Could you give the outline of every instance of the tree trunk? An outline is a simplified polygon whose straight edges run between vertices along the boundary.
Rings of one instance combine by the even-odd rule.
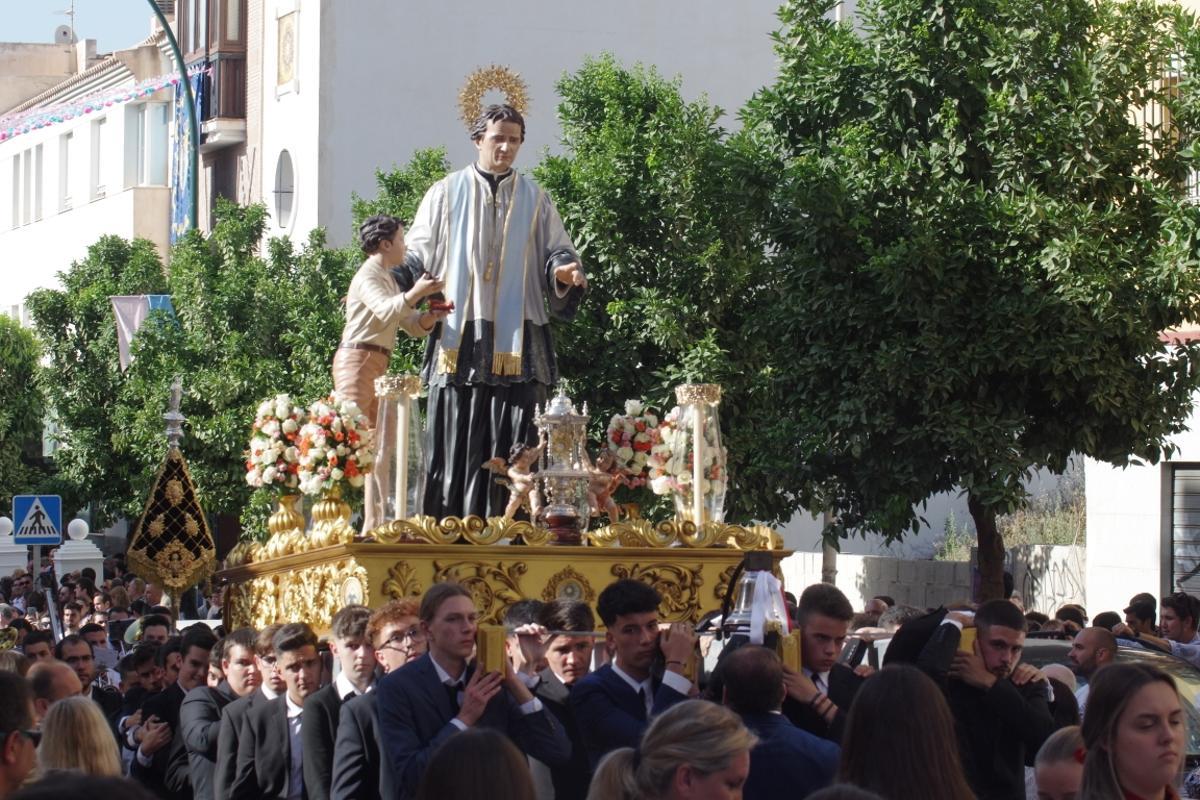
[[[976,495],[968,493],[968,507],[977,531],[978,566],[980,574],[980,602],[1003,598],[1003,579],[1005,555],[1003,540],[996,526],[996,513],[994,509],[985,505]]]
[[[823,537],[822,544],[822,583],[836,585],[837,561],[838,551],[830,542]],[[832,513],[827,511],[823,515],[823,531],[832,523]]]

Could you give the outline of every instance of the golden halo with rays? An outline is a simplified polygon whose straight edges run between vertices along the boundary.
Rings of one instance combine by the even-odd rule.
[[[489,90],[497,90],[504,94],[506,103],[525,116],[529,105],[528,88],[520,74],[507,67],[494,65],[477,69],[468,75],[467,79],[459,93],[459,103],[460,117],[468,131],[482,112],[482,97]]]

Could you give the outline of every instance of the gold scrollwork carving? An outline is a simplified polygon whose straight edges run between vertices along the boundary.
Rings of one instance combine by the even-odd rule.
[[[692,548],[729,547],[746,550],[753,549],[781,549],[783,540],[772,529],[761,526],[747,527],[722,523],[708,522],[699,527],[690,521],[667,520],[656,524],[640,519],[630,519],[590,532],[588,536],[591,544],[602,547],[633,546],[664,548],[680,544]]]
[[[435,572],[433,582],[454,581],[469,589],[482,621],[500,625],[504,613],[508,607],[524,598],[525,594],[520,586],[520,578],[528,571],[525,562],[517,562],[505,567],[502,561],[494,565],[478,561],[461,561],[446,563],[434,560]]]
[[[368,573],[353,558],[343,561],[316,565],[292,572],[260,576],[230,587],[230,622],[235,626],[249,625],[259,629],[282,619],[306,621],[318,630],[329,628],[334,614],[343,606],[343,587],[354,578],[362,587],[362,603],[370,603],[367,593]]]
[[[485,520],[473,514],[463,518],[450,516],[439,521],[432,517],[420,516],[405,520],[394,520],[374,529],[369,535],[377,542],[386,544],[403,543],[424,543],[438,545],[448,545],[462,542],[485,546],[518,539],[527,544],[536,546],[546,544],[550,535],[547,530],[534,526],[530,522],[507,519],[502,517],[492,517]]]
[[[551,577],[542,593],[542,599],[547,602],[551,602],[557,599],[580,601],[590,604],[594,602],[596,595],[587,578],[571,567],[569,565]]]
[[[420,596],[423,592],[421,585],[412,566],[405,561],[399,561],[388,570],[388,577],[383,584],[383,592],[391,598],[396,600],[414,596]]]
[[[618,564],[612,566],[611,573],[618,578],[628,578],[652,585],[662,597],[660,612],[667,621],[694,621],[700,614],[699,588],[703,583],[702,566],[698,564],[693,567],[661,562],[643,565],[637,564],[630,566]]]
[[[723,570],[719,576],[713,592],[715,599],[722,603],[728,590],[733,573],[738,565],[730,565]]]

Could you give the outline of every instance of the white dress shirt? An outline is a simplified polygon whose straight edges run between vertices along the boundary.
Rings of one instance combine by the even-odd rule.
[[[466,680],[466,669],[456,680],[429,654],[429,658],[434,667],[439,680],[444,685],[457,687],[457,703],[461,708]],[[543,706],[539,698],[534,697],[529,701],[520,705],[519,710],[524,715],[532,714],[542,710]],[[462,730],[467,730],[468,726],[456,716],[451,719],[450,723]]]
[[[613,671],[633,689],[635,693],[644,692],[647,717],[649,717],[653,708],[654,698],[653,678],[649,677],[643,681],[639,682],[619,667],[618,661],[614,659],[612,666]],[[691,692],[692,684],[686,677],[679,673],[668,670],[663,673],[662,683],[674,690],[686,696]]]

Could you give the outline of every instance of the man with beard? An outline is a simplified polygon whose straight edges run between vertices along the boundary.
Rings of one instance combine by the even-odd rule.
[[[1117,652],[1117,644],[1115,636],[1109,631],[1099,627],[1091,627],[1081,630],[1075,637],[1068,655],[1072,670],[1080,677],[1088,681],[1078,688],[1075,693],[1081,718],[1084,714],[1091,681],[1097,670],[1113,662]]]
[[[968,782],[980,800],[1021,800],[1025,799],[1024,769],[1056,727],[1049,709],[1050,691],[1046,677],[1030,665],[1019,663],[1025,641],[1025,620],[1021,610],[1007,600],[995,600],[982,604],[973,616],[966,612],[950,612],[929,639],[918,659],[918,665],[942,686],[956,722],[960,755]],[[977,627],[977,639],[971,653],[958,651],[963,627]]]

